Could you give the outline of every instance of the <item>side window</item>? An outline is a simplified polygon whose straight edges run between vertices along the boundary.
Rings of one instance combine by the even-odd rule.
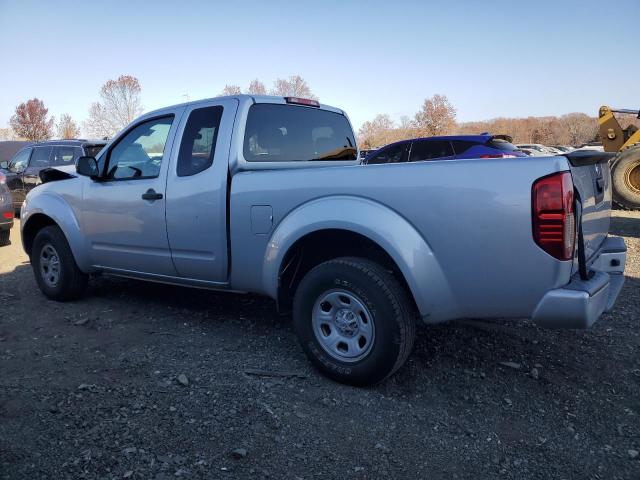
[[[394,163],[401,162],[403,154],[407,144],[400,144],[381,149],[378,153],[377,153],[369,159],[367,160],[367,164],[373,164]]]
[[[32,150],[31,148],[27,148],[17,153],[11,161],[8,167],[8,170],[13,173],[20,173],[24,171],[27,167],[29,162],[29,158]]]
[[[216,142],[219,128],[223,111],[223,106],[214,106],[192,110],[190,114],[183,133],[179,153],[177,165],[177,176],[190,176],[202,172],[208,168],[213,164]]]
[[[44,168],[48,167],[52,165],[50,158],[51,157],[52,147],[35,147],[29,166],[31,168]]]
[[[108,153],[106,179],[131,179],[154,178],[159,175],[165,147],[171,125],[174,117],[170,116],[147,121],[136,126],[122,138],[118,142]]]
[[[70,146],[59,146],[53,148],[53,164],[59,166],[70,165],[74,164],[77,159],[82,155],[82,149],[78,147]]]
[[[439,158],[453,156],[454,154],[453,150],[449,141],[433,140],[435,141],[422,140],[424,141],[415,141],[412,146],[409,161],[420,161],[437,159]]]

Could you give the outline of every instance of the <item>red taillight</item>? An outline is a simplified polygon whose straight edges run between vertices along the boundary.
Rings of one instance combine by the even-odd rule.
[[[0,173],[0,184],[5,184],[6,182],[6,177],[1,171]]]
[[[574,208],[574,192],[572,178],[570,172],[561,172],[537,180],[534,184],[532,190],[533,236],[535,241],[541,248],[554,257],[560,260],[569,260],[573,258],[576,234]]]
[[[12,219],[13,217],[13,212],[9,212],[11,211],[7,212],[3,212],[3,217],[6,219]]]
[[[320,105],[318,101],[310,99],[295,97],[284,97],[286,103],[303,105],[315,107],[320,107]]]

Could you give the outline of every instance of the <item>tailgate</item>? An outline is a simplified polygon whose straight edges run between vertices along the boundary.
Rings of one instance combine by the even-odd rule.
[[[572,152],[565,155],[569,161],[574,184],[581,207],[576,211],[580,218],[584,243],[585,259],[589,262],[597,252],[608,235],[610,224],[611,201],[612,189],[609,161],[616,154],[600,152],[593,150],[582,150]]]

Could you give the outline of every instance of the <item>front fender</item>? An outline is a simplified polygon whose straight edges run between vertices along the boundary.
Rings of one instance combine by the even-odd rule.
[[[84,272],[88,273],[92,270],[90,261],[86,252],[84,239],[81,234],[80,225],[75,211],[65,200],[62,196],[54,192],[43,191],[35,195],[29,195],[22,207],[21,212],[21,232],[23,248],[27,251],[25,243],[25,232],[30,227],[30,222],[35,221],[41,215],[48,217],[55,222],[62,231],[66,238],[70,246],[72,253],[79,268]]]
[[[457,317],[457,308],[445,276],[433,252],[424,238],[408,221],[395,211],[379,203],[366,198],[351,196],[332,196],[315,199],[298,207],[287,215],[278,225],[268,243],[263,266],[263,288],[272,298],[277,298],[278,280],[279,274],[285,255],[295,242],[310,233],[328,229],[342,229],[363,235],[379,245],[393,259],[405,278],[421,315],[429,324]]]

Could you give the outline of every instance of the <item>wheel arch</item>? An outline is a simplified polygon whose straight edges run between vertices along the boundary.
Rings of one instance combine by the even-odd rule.
[[[38,195],[34,203],[30,202],[28,206],[23,212],[21,222],[21,232],[23,249],[30,256],[35,237],[40,230],[48,226],[58,226],[68,242],[77,265],[83,271],[88,272],[90,268],[90,263],[85,251],[83,238],[81,234],[78,220],[70,207],[60,197],[52,195]],[[46,210],[41,206],[46,203]]]
[[[350,196],[333,196],[319,198],[302,205],[291,212],[279,223],[268,244],[263,267],[263,289],[284,307],[290,301],[304,273],[320,262],[342,256],[359,256],[376,261],[392,271],[407,291],[421,316],[430,322],[445,320],[456,316],[452,310],[455,306],[445,276],[427,242],[406,218],[384,205],[366,198]],[[303,254],[303,259],[298,261],[301,250]],[[305,261],[304,252],[308,253]]]

